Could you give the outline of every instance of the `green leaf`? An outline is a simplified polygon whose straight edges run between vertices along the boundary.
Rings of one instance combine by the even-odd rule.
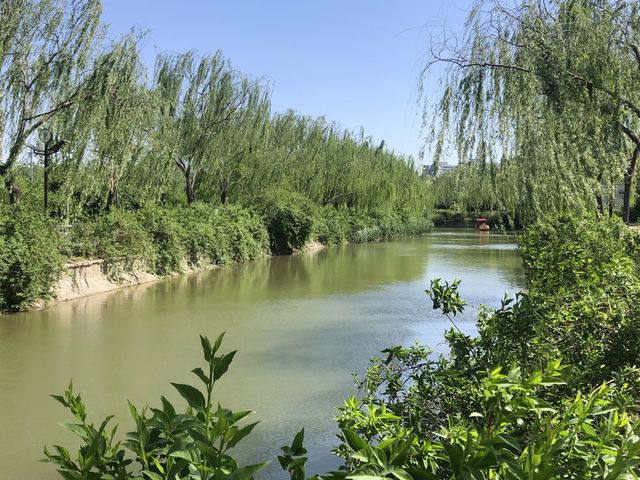
[[[205,336],[200,335],[200,337],[203,353],[205,360],[205,361],[210,362],[210,361],[212,357],[212,349],[211,344],[209,339]]]
[[[266,462],[242,467],[232,472],[227,478],[230,480],[247,480],[253,477],[257,473],[264,469],[270,463]]]
[[[233,351],[225,355],[214,360],[214,367],[213,380],[216,381],[222,377],[228,370],[229,366],[233,359],[237,351]]]
[[[204,397],[200,391],[190,385],[182,384],[170,383],[174,387],[187,402],[190,406],[198,411],[203,411],[205,406],[205,401]]]
[[[212,355],[215,355],[219,349],[223,340],[224,336],[225,336],[226,332],[222,332],[217,338],[213,347],[212,351]]]
[[[228,448],[232,448],[236,446],[241,440],[251,433],[251,432],[258,423],[259,422],[255,422],[244,427],[238,430],[229,441],[227,445]]]
[[[205,385],[209,385],[210,381],[209,377],[205,374],[202,368],[197,368],[192,370],[192,374],[193,373],[200,378]]]
[[[350,430],[346,429],[342,429],[343,434],[346,442],[349,447],[355,452],[362,450],[368,450],[369,446],[365,440],[360,437],[354,432]]]
[[[294,452],[295,452],[301,449],[303,445],[304,439],[304,428],[302,428],[296,435],[294,439],[291,447]]]
[[[146,470],[142,472],[149,480],[165,480],[161,475],[155,472],[147,471]]]

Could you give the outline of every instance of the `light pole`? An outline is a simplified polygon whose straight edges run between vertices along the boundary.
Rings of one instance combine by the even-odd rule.
[[[53,139],[53,135],[51,131],[46,128],[42,128],[39,132],[40,139],[44,145],[43,155],[44,159],[44,207],[45,213],[48,209],[49,177],[49,146]]]
[[[48,211],[49,201],[49,178],[50,156],[60,150],[65,143],[65,140],[60,140],[54,144],[53,141],[53,133],[48,128],[44,127],[39,130],[39,135],[40,141],[44,144],[42,149],[28,144],[34,154],[43,156],[44,160],[44,211]]]

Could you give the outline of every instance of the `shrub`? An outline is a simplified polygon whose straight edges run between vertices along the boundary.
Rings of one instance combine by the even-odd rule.
[[[45,448],[46,461],[55,464],[64,479],[105,479],[134,480],[143,478],[153,480],[165,479],[204,480],[227,478],[239,480],[251,480],[255,474],[265,467],[266,462],[241,467],[229,451],[250,434],[257,423],[240,424],[252,412],[246,411],[232,411],[222,407],[213,401],[213,390],[218,381],[227,371],[236,353],[218,354],[222,339],[222,334],[213,345],[207,337],[201,337],[205,365],[205,369],[198,367],[192,371],[203,385],[199,388],[186,384],[171,384],[187,403],[187,407],[182,414],[165,397],[161,397],[159,407],[151,409],[144,407],[140,409],[129,403],[135,428],[123,442],[114,440],[116,428],[106,428],[112,417],[108,417],[96,428],[87,418],[87,411],[80,395],[75,395],[72,383],[62,395],[52,397],[70,411],[77,423],[62,425],[79,438],[81,445],[75,459],[62,445]]]
[[[248,209],[237,206],[226,206],[214,208],[205,204],[196,204],[181,210],[180,215],[183,231],[183,241],[190,263],[196,265],[203,261],[213,264],[223,264],[233,261],[248,261],[267,255],[269,247],[269,238],[267,230],[260,217]]]
[[[269,233],[271,250],[276,254],[286,254],[302,249],[311,238],[314,228],[315,206],[310,200],[300,194],[279,190],[267,193],[261,200],[257,207],[264,218]]]
[[[155,264],[156,260],[151,236],[143,227],[138,216],[132,212],[124,210],[113,210],[107,214],[100,216],[94,221],[90,230],[93,241],[92,250],[95,256],[104,260],[110,274],[116,278],[124,271],[132,271],[138,266],[149,268]]]
[[[230,257],[235,261],[241,262],[254,260],[267,254],[269,250],[269,233],[261,218],[251,211],[245,208],[238,206],[227,205],[216,209],[214,219],[217,228],[221,234],[229,236]]]
[[[149,266],[153,272],[161,275],[165,275],[174,272],[180,272],[182,269],[182,264],[186,257],[186,249],[183,241],[184,235],[183,228],[175,214],[174,210],[153,206],[149,206],[142,209],[137,215],[145,231],[149,233],[155,252],[152,265]]]
[[[40,214],[20,206],[12,206],[0,209],[0,311],[12,311],[29,309],[36,300],[48,300],[51,296],[53,287],[62,272],[63,261],[59,251],[59,237],[48,219]]]
[[[338,245],[348,241],[350,228],[350,213],[348,210],[338,209],[332,206],[327,206],[318,208],[315,222],[314,223],[314,232],[316,240],[325,245]]]

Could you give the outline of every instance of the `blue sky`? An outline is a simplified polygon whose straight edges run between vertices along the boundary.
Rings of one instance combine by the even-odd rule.
[[[306,115],[321,116],[351,129],[362,128],[379,142],[382,138],[396,152],[417,157],[422,143],[420,136],[422,107],[417,103],[419,75],[429,35],[426,25],[446,23],[456,29],[461,28],[471,0],[162,0],[104,0],[104,21],[110,25],[109,35],[114,38],[135,26],[149,31],[142,50],[145,61],[151,68],[156,54],[165,51],[182,52],[195,49],[202,53],[213,53],[220,48],[236,69],[250,75],[268,79],[272,86],[273,111],[283,111],[290,108]]]

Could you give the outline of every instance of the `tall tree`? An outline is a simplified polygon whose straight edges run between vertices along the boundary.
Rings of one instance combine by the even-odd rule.
[[[539,191],[523,188],[522,195],[535,195],[530,198],[532,210],[542,210],[552,196],[555,208],[596,207],[602,184],[622,179],[625,185],[623,216],[628,221],[632,183],[640,150],[640,91],[637,87],[637,76],[640,69],[640,4],[632,0],[520,0],[507,4],[499,0],[479,1],[469,17],[467,32],[462,36],[443,36],[433,42],[426,71],[435,64],[447,64],[446,85],[436,109],[436,121],[443,127],[433,135],[436,157],[441,156],[446,136],[452,136],[461,160],[482,163],[502,158],[518,166],[520,173],[526,177],[526,184],[541,187]]]
[[[163,140],[163,155],[171,159],[184,177],[186,198],[189,205],[196,200],[197,187],[201,179],[202,172],[210,166],[212,152],[222,132],[235,117],[241,114],[251,96],[255,83],[233,71],[220,52],[198,59],[193,52],[182,55],[163,55],[158,60],[156,74],[156,89],[160,103],[160,119],[161,125],[158,131]]]
[[[85,98],[88,81],[91,77],[91,65],[99,37],[101,6],[100,0],[28,0],[20,1],[4,0],[0,8],[3,15],[2,33],[0,39],[6,49],[0,59],[0,78],[3,93],[0,99],[0,137],[7,141],[7,150],[0,149],[0,176],[4,178],[12,200],[16,198],[18,191],[12,172],[31,134],[56,115]],[[8,12],[11,28],[5,32],[4,15]]]

